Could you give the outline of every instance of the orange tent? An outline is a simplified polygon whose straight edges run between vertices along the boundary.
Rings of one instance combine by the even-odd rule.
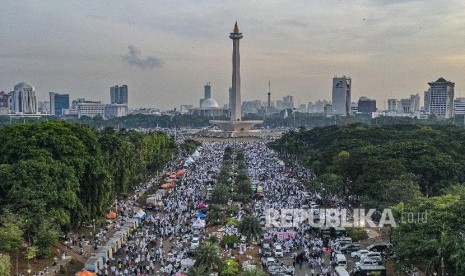
[[[177,176],[181,176],[186,172],[184,170],[180,170],[176,173]]]
[[[114,219],[118,216],[117,215],[115,212],[111,211],[107,214],[107,218],[110,219]]]
[[[170,183],[167,183],[163,184],[159,187],[162,189],[167,189],[171,187],[171,184]]]
[[[85,270],[84,270],[80,272],[76,275],[81,276],[95,276],[95,273]]]

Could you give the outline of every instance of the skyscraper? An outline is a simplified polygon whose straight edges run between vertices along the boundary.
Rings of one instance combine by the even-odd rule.
[[[63,110],[65,109],[69,109],[70,105],[69,98],[69,94],[60,94],[53,92],[49,92],[50,100],[50,114],[54,116],[62,116],[63,114]]]
[[[110,91],[111,103],[114,104],[128,104],[128,86],[126,85],[119,86],[117,85],[113,87],[110,87]]]
[[[335,76],[333,79],[332,96],[332,115],[347,115],[350,113],[351,105],[351,78],[346,76],[338,77]]]
[[[455,83],[448,81],[441,77],[437,81],[428,83],[430,85],[429,92],[429,113],[435,115],[440,118],[449,118],[453,116],[454,92]]]
[[[14,91],[12,91],[12,109],[13,113],[20,114],[37,114],[37,102],[35,93],[35,89],[32,85],[22,82],[14,86]]]
[[[211,98],[211,83],[209,82],[205,84],[204,87],[204,100]]]
[[[10,96],[9,94],[4,92],[5,91],[0,91],[0,114],[3,115],[8,114],[10,111],[10,100],[11,102]]]

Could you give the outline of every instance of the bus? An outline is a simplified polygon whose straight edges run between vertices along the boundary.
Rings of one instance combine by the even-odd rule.
[[[386,276],[387,274],[386,269],[384,266],[380,265],[360,265],[357,270],[356,270],[354,275],[357,276]]]

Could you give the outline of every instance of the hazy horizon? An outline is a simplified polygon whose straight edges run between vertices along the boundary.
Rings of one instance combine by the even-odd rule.
[[[222,105],[227,102],[227,94],[231,81],[231,66],[232,42],[228,37],[236,20],[244,37],[241,41],[241,75],[243,100],[260,99],[265,101],[270,79],[273,102],[287,95],[295,96],[295,104],[313,102],[319,99],[331,99],[332,76],[348,75],[353,79],[352,101],[357,101],[361,95],[376,99],[378,108],[383,109],[387,98],[406,98],[411,94],[420,93],[423,102],[423,93],[428,87],[427,83],[443,77],[456,83],[455,97],[465,96],[461,91],[465,82],[465,32],[465,1],[406,0],[310,1],[169,1],[11,1],[1,0],[0,21],[3,27],[0,31],[0,91],[10,92],[15,84],[24,81],[34,85],[39,100],[46,100],[50,91],[70,94],[70,99],[81,97],[109,102],[109,86],[125,84],[129,85],[129,105],[170,109],[185,104],[198,105],[206,82],[211,82],[213,97]]]

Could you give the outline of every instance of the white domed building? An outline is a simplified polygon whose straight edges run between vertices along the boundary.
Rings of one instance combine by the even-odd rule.
[[[228,116],[229,110],[228,108],[224,107],[220,107],[215,99],[211,98],[206,98],[208,99],[203,100],[200,107],[192,108],[190,111],[192,115],[195,115],[209,117],[213,118],[218,117],[223,117]]]

